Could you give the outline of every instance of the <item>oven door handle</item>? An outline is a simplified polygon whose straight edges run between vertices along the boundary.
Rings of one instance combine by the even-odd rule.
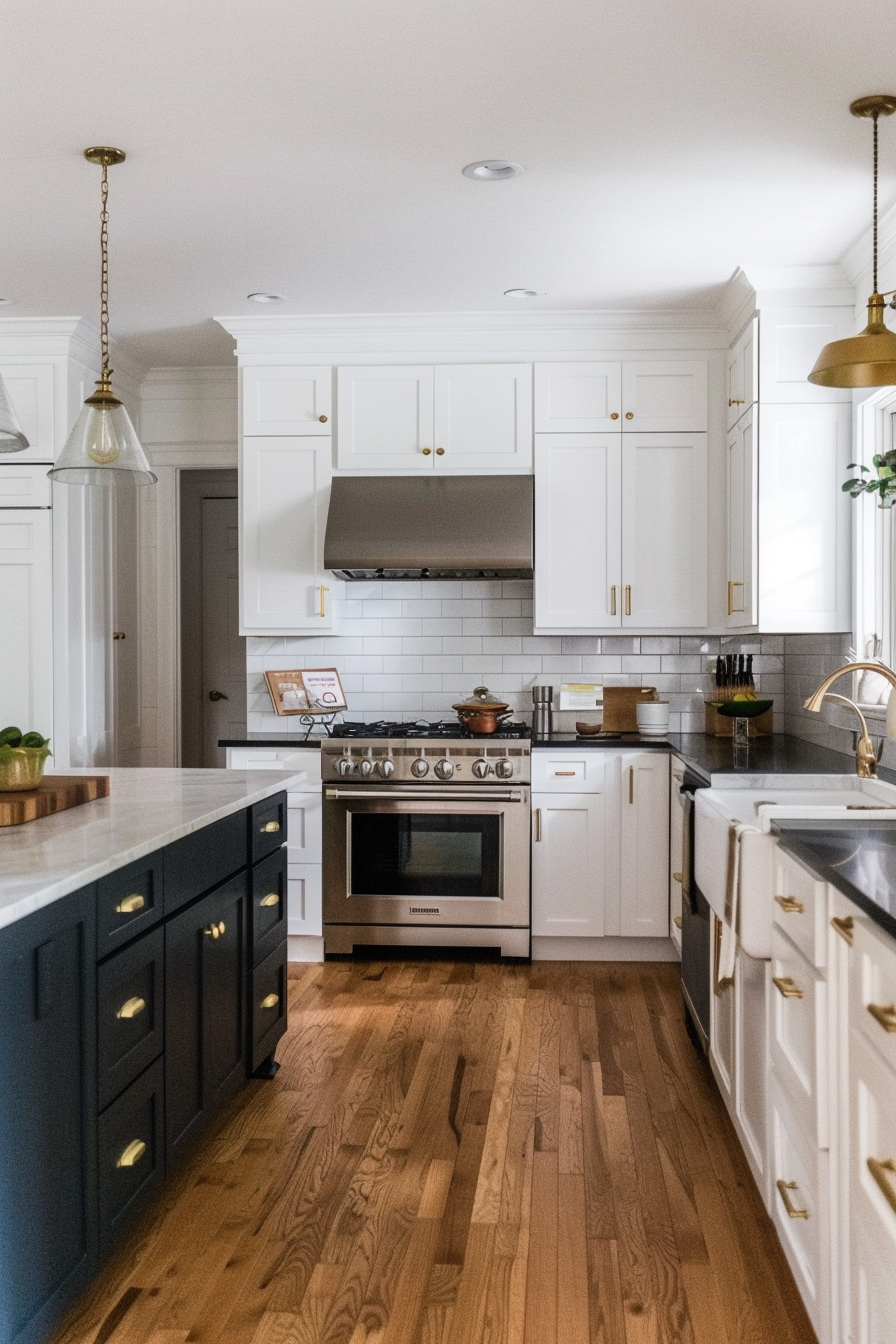
[[[391,799],[396,802],[407,800],[454,801],[460,802],[469,801],[522,802],[524,797],[520,791],[499,791],[487,788],[472,790],[462,787],[443,789],[436,788],[404,789],[399,786],[393,788],[383,789],[351,789],[325,788],[324,795],[327,800]]]

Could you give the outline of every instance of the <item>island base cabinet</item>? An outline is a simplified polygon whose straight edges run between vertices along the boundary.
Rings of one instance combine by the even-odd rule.
[[[206,1118],[237,1090],[246,1076],[245,1031],[243,986],[247,892],[247,875],[243,872],[170,921],[166,926],[165,1051],[166,1129],[168,1160],[187,1148]]]
[[[274,951],[251,972],[250,1019],[250,1069],[254,1072],[270,1061],[278,1041],[285,1032],[287,1021],[287,947],[285,939]],[[265,1076],[270,1075],[270,1067],[263,1069]]]
[[[101,1248],[111,1250],[115,1240],[152,1198],[164,1179],[163,1062],[158,1058],[99,1118],[98,1160],[99,1216]]]
[[[95,889],[92,885],[0,931],[0,1290],[0,1339],[3,1344],[34,1344],[45,1339],[94,1271],[96,1239],[94,1126],[96,1122],[95,1011],[92,992],[95,952]]]

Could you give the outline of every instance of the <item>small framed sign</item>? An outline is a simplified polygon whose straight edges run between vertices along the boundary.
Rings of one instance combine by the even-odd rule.
[[[265,677],[275,710],[279,716],[298,715],[308,716],[321,715],[333,715],[348,708],[337,670],[333,668],[321,669],[308,669],[265,672]]]

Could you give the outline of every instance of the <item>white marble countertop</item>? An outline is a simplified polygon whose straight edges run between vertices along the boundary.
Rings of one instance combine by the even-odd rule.
[[[0,928],[163,846],[280,791],[301,777],[280,771],[125,768],[98,768],[67,770],[68,775],[109,775],[111,783],[110,796],[23,825],[0,828]]]

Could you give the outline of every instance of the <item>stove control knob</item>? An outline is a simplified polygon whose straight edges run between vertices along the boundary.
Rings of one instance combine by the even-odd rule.
[[[412,761],[410,769],[413,776],[419,779],[425,777],[429,770],[429,763],[422,757],[418,757]]]
[[[349,757],[345,756],[338,759],[335,763],[335,770],[340,776],[344,777],[352,773],[355,765]]]
[[[489,773],[491,768],[485,759],[481,758],[473,762],[472,769],[473,775],[478,779],[486,779]]]
[[[434,772],[438,779],[443,780],[448,780],[453,776],[455,769],[454,764],[448,759],[442,759],[437,761],[434,767]]]
[[[376,768],[381,777],[388,779],[394,774],[394,761],[390,758],[386,758],[377,762]]]
[[[364,757],[361,761],[359,767],[360,775],[364,778],[369,778],[372,774],[374,770],[374,763],[372,759],[368,757]]]
[[[504,779],[508,779],[512,777],[514,770],[513,764],[509,759],[505,758],[498,761],[495,766],[495,772],[497,778]]]

